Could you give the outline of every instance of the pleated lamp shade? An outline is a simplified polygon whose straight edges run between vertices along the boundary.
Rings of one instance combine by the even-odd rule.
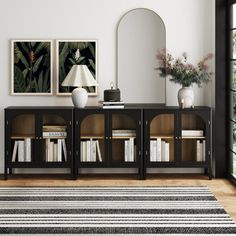
[[[86,65],[73,65],[71,69],[64,80],[61,85],[63,86],[80,87],[85,87],[96,86],[98,85],[96,80],[95,80],[93,76]]]

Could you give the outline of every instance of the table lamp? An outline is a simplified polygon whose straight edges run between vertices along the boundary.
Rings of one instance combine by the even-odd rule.
[[[77,87],[72,92],[72,99],[74,106],[80,108],[84,108],[87,102],[88,96],[87,90],[81,87],[83,87],[98,86],[97,81],[96,81],[86,65],[73,65],[71,69],[64,80],[61,85],[64,86],[68,86]]]

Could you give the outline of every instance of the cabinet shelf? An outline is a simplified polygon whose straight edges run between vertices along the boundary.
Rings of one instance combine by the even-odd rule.
[[[35,135],[33,134],[15,134],[11,136],[11,139],[22,139],[29,138],[34,139],[35,137]]]
[[[162,138],[160,139],[172,139],[175,137],[172,135],[154,135],[156,134],[152,135],[149,137],[152,139]]]
[[[82,134],[81,139],[104,139],[106,138],[102,135],[83,135]]]

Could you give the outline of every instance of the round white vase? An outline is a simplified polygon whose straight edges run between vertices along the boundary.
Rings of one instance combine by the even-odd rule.
[[[80,108],[84,108],[86,105],[88,98],[88,94],[86,90],[84,88],[80,87],[79,88],[75,88],[72,92],[72,100],[75,107]]]
[[[182,87],[178,92],[178,102],[180,107],[183,108],[190,108],[194,107],[194,92],[192,88],[192,87],[188,86],[190,87]]]

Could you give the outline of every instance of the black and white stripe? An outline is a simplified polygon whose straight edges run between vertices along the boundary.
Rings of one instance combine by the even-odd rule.
[[[180,235],[231,234],[236,234],[236,225],[217,201],[207,187],[45,187],[41,188],[33,187],[4,187],[0,189],[0,234],[65,234],[96,235],[127,234],[138,235],[157,234],[172,235],[176,234]]]

